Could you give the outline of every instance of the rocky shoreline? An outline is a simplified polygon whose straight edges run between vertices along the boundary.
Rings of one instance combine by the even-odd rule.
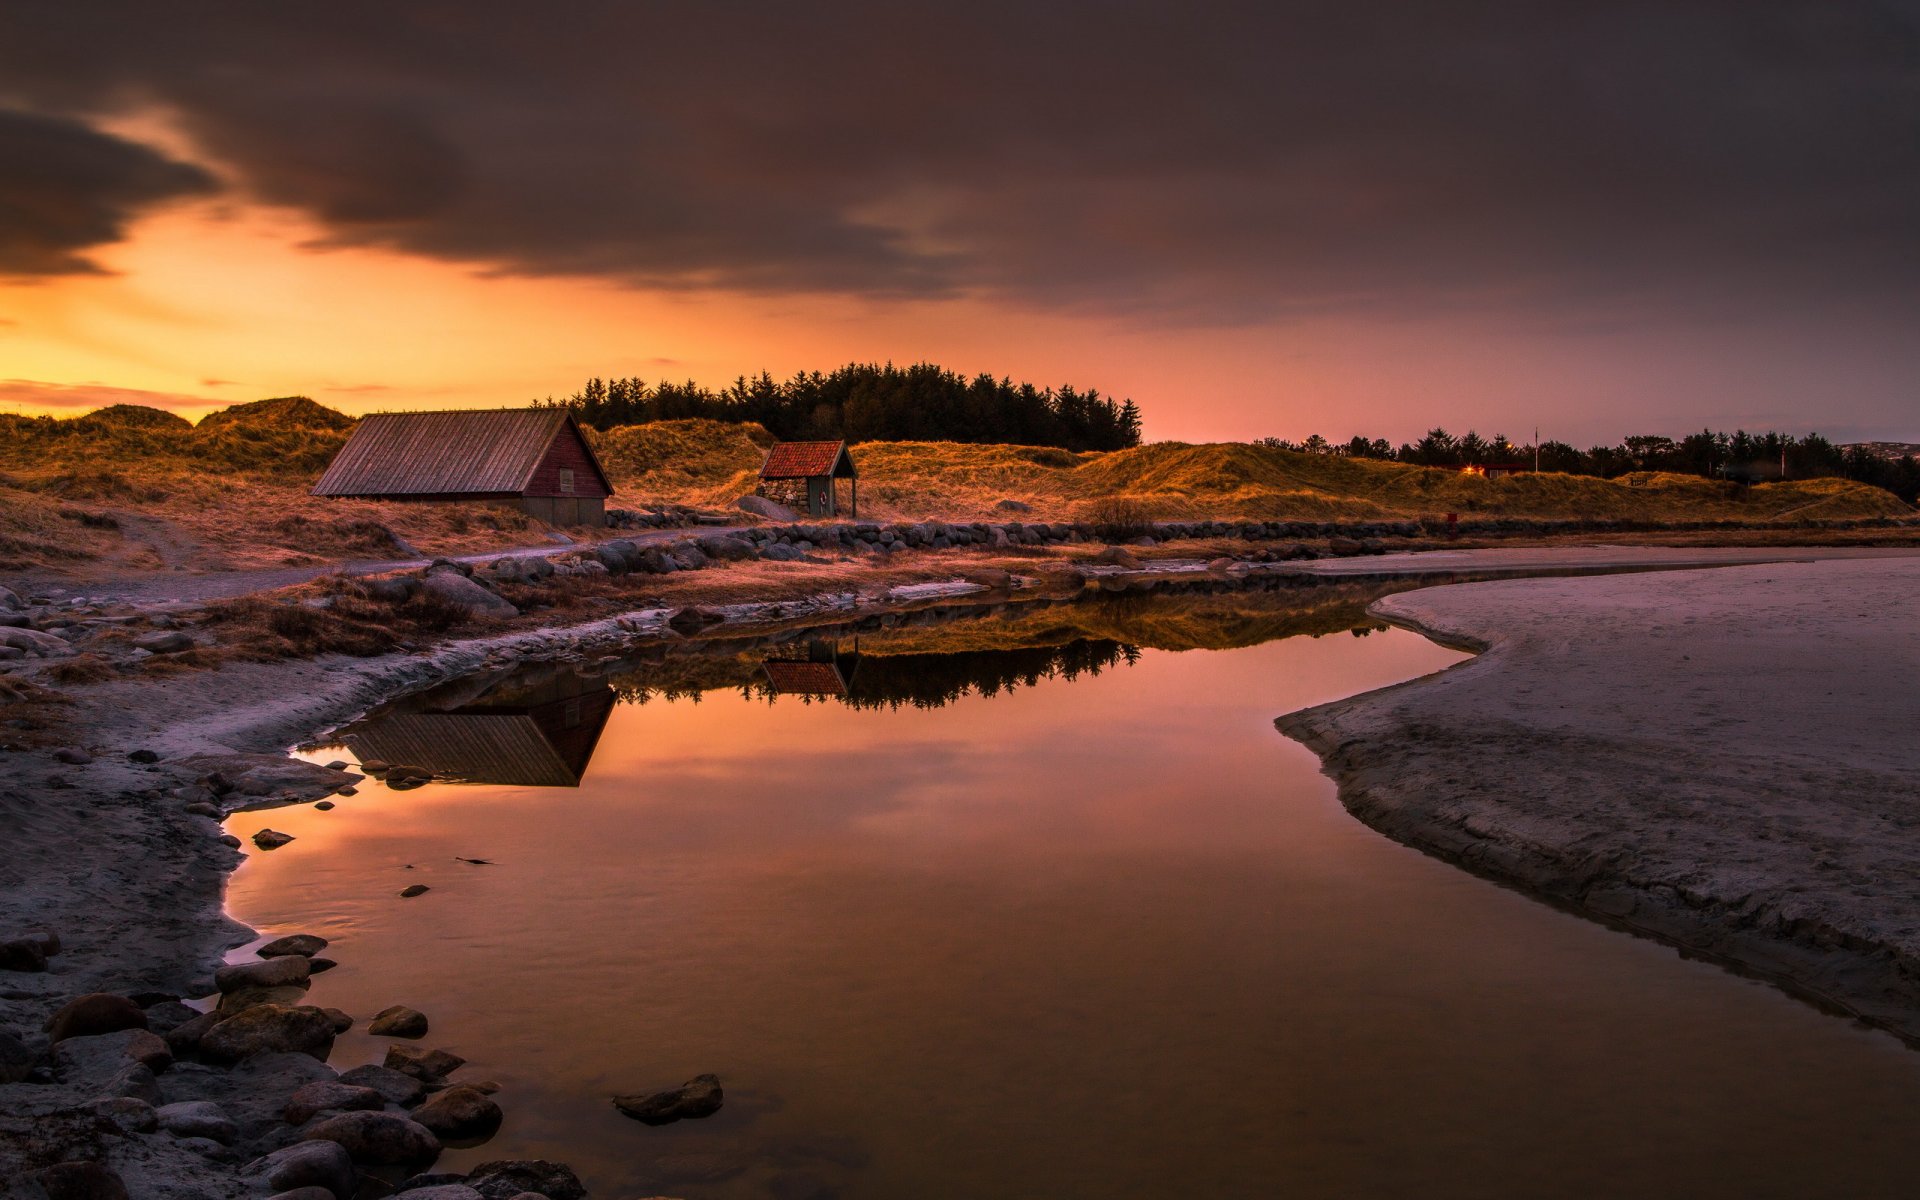
[[[453,641],[414,654],[227,664],[216,672],[112,680],[87,687],[79,702],[90,749],[9,754],[0,796],[0,831],[18,851],[0,862],[0,943],[21,943],[0,973],[0,1169],[16,1175],[0,1196],[242,1197],[286,1194],[286,1200],[334,1200],[412,1190],[422,1200],[584,1195],[558,1163],[490,1163],[463,1176],[407,1174],[441,1137],[419,1117],[421,1104],[442,1103],[484,1126],[497,1105],[486,1088],[448,1077],[459,1065],[407,1046],[385,1065],[338,1074],[322,1060],[344,1015],[306,1007],[287,954],[267,954],[243,971],[213,972],[228,951],[254,938],[222,912],[223,887],[241,849],[217,822],[233,810],[318,801],[358,782],[357,776],[286,759],[278,749],[391,699],[460,676],[534,660],[579,661],[651,639],[682,640],[735,631],[776,633],[859,616],[1077,594],[1083,586],[1124,587],[1201,578],[1220,584],[1308,570],[1279,547],[1227,559],[1139,561],[1117,546],[1068,568],[1027,577],[974,571],[975,578],[822,592],[803,599],[635,609],[584,622]],[[79,996],[99,994],[88,1004],[118,1013],[123,1025],[55,1038],[48,1019]],[[706,1103],[704,1081],[630,1099],[644,1113]],[[1298,713],[1284,729],[1316,739],[1325,717]],[[309,975],[324,964],[323,947],[296,940]],[[180,999],[222,995],[209,1020]],[[1370,787],[1357,766],[1342,795],[1360,795]],[[209,1031],[255,1009],[255,1014],[204,1045]],[[1461,860],[1485,870],[1485,850],[1462,850]],[[1314,742],[1331,762],[1351,744]],[[313,1106],[326,1097],[368,1107]],[[382,1097],[378,1109],[358,1090],[368,1086]],[[414,1079],[415,1091],[380,1071]]]

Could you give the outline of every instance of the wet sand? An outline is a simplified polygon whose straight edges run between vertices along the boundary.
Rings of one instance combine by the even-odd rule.
[[[1399,593],[1372,606],[1377,615],[1484,654],[1437,676],[1283,717],[1279,728],[1319,751],[1349,810],[1389,836],[1568,905],[1748,969],[1913,1039],[1920,1035],[1920,807],[1920,565],[1913,558],[1852,558],[1607,577],[1502,581]]]

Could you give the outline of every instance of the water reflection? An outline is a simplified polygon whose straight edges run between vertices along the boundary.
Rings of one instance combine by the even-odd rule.
[[[544,677],[491,682],[480,698],[447,708],[448,692],[429,693],[408,707],[385,712],[347,730],[343,741],[362,763],[376,760],[426,769],[441,781],[529,787],[579,787],[618,697],[606,681],[568,672],[547,672]],[[464,688],[455,684],[452,693],[456,698]]]

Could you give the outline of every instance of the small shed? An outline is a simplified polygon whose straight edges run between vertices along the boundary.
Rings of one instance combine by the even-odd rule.
[[[614,493],[610,481],[570,412],[561,408],[374,413],[363,418],[312,490],[317,496],[406,501],[484,501],[508,503],[554,525],[603,525],[606,499]]]
[[[758,494],[817,518],[838,516],[838,499],[835,481],[842,478],[851,481],[849,516],[857,518],[857,474],[845,441],[778,442],[769,451],[761,472]]]
[[[803,650],[789,649],[764,660],[762,666],[773,694],[846,698],[859,662],[857,638],[854,651],[842,653],[836,643],[815,639],[809,641]]]

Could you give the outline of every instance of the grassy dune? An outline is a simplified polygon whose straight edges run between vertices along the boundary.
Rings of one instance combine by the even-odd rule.
[[[59,422],[0,415],[0,568],[104,560],[121,567],[202,569],[306,563],[322,558],[394,556],[403,552],[396,538],[427,552],[450,552],[536,538],[541,529],[518,513],[469,507],[316,500],[305,493],[350,433],[353,419],[300,397],[233,406],[192,425],[169,413],[126,405]],[[1232,444],[1159,443],[1125,451],[1079,454],[1051,448],[945,443],[877,443],[856,447],[862,517],[976,519],[994,516],[1000,500],[1019,501],[1045,520],[1085,517],[1102,501],[1124,497],[1157,518],[1365,519],[1459,513],[1544,518],[1620,518],[1646,521],[1836,519],[1910,515],[1912,510],[1885,491],[1840,480],[1790,482],[1743,489],[1690,476],[1634,475],[1611,481],[1553,474],[1494,480],[1441,470]],[[615,503],[673,502],[720,508],[751,491],[770,436],[758,426],[681,420],[591,435],[620,493]]]

